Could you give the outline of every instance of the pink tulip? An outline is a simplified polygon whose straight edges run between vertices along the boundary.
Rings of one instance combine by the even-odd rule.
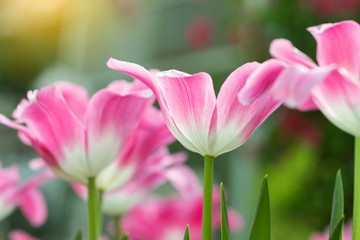
[[[343,231],[343,235],[342,240],[351,240],[352,238],[352,222],[349,222],[348,224],[344,226]],[[318,233],[318,232],[311,235],[310,240],[328,240],[329,236],[329,230],[328,228],[322,233]]]
[[[186,226],[189,223],[190,235],[191,240],[201,240],[202,216],[202,194],[198,193],[197,195],[189,198],[184,198],[176,196],[164,198],[153,198],[141,203],[134,208],[127,214],[126,214],[121,222],[121,229],[128,234],[131,240],[138,240],[142,239],[153,240],[176,240],[183,239]],[[213,229],[218,229],[220,226],[220,194],[218,190],[214,190],[215,194],[213,196],[213,213],[214,211]],[[242,218],[234,211],[229,209],[229,218],[230,228],[232,231],[239,230],[242,226]]]
[[[272,92],[275,99],[283,100],[287,106],[305,110],[320,109],[327,118],[339,128],[355,136],[360,136],[360,28],[359,24],[353,21],[345,21],[337,23],[323,25],[307,28],[317,41],[317,54],[318,66],[308,57],[293,46],[288,40],[280,39],[273,41],[270,48],[270,51],[273,57],[283,62],[285,68],[276,80],[266,83],[262,81],[257,81],[249,82],[240,93],[240,100],[243,102],[251,102],[252,99],[268,92]]]
[[[138,125],[140,117],[148,105],[152,105],[151,93],[132,84],[124,82],[120,83],[118,87],[110,87],[99,91],[89,100],[86,90],[77,85],[64,82],[58,82],[53,85],[42,88],[38,91],[28,91],[28,99],[23,99],[13,114],[16,121],[12,121],[0,114],[1,123],[17,130],[20,138],[23,142],[33,147],[54,173],[65,180],[84,183],[86,184],[89,177],[93,177],[115,160],[134,129]]]
[[[1,162],[0,165],[0,221],[9,215],[18,207],[20,208],[23,214],[31,224],[36,227],[42,225],[45,221],[47,217],[47,210],[45,201],[43,196],[37,188],[39,186],[47,180],[53,176],[49,172],[45,172],[38,175],[30,179],[24,184],[20,186],[20,181],[19,176],[18,167],[14,165],[8,168],[1,168]]]
[[[209,155],[215,157],[223,153],[233,150],[246,142],[256,128],[280,105],[280,101],[275,101],[269,94],[261,97],[248,106],[244,106],[238,102],[237,94],[242,88],[250,76],[265,67],[272,73],[272,77],[276,77],[281,68],[276,65],[267,64],[264,66],[256,62],[247,64],[237,69],[227,78],[220,91],[217,98],[214,91],[211,77],[206,73],[199,73],[192,75],[174,70],[167,71],[163,72],[151,73],[139,65],[132,63],[110,59],[107,65],[112,69],[124,72],[141,81],[151,88],[155,95],[158,101],[165,118],[168,127],[175,137],[189,150],[199,153],[204,156]]]

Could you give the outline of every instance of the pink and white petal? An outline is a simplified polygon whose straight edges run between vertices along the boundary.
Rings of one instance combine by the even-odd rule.
[[[165,175],[168,180],[183,197],[188,198],[196,196],[200,191],[201,193],[201,185],[196,175],[192,170],[192,169],[184,165],[180,165],[180,166],[173,167],[167,170],[166,171]]]
[[[85,88],[76,84],[68,82],[56,82],[54,85],[58,88],[59,88],[67,105],[69,108],[80,121],[80,122],[85,123],[85,115],[89,99],[88,94]]]
[[[347,80],[339,73],[335,71],[323,82],[316,87],[313,91],[313,97],[314,101],[325,116],[335,125],[344,131],[352,135],[356,136],[360,136],[360,87],[356,84]]]
[[[88,194],[87,187],[85,185],[76,183],[73,183],[69,185],[71,186],[71,187],[74,191],[81,199],[86,200],[88,196]]]
[[[303,66],[310,69],[316,67],[316,65],[311,58],[293,46],[293,45],[289,40],[285,39],[277,39],[273,41],[272,42],[270,46],[270,54],[275,58],[289,65],[294,65],[292,64]]]
[[[37,238],[35,238],[31,236],[25,232],[21,230],[14,230],[9,233],[9,240],[40,240]]]
[[[270,93],[266,92],[262,94],[249,105],[244,105],[239,102],[238,97],[238,93],[245,93],[242,91],[248,81],[253,79],[257,81],[256,76],[265,80],[264,74],[268,74],[267,78],[276,78],[280,70],[276,64],[275,68],[278,69],[272,71],[268,70],[264,73],[259,74],[257,71],[262,71],[265,69],[260,67],[260,64],[255,62],[246,64],[237,69],[227,78],[219,92],[217,105],[211,123],[211,130],[209,136],[209,148],[212,149],[211,155],[216,156],[234,149],[246,142],[253,132],[265,119],[272,112],[281,104],[270,97]],[[267,66],[272,66],[272,64],[268,62]],[[270,79],[265,81],[271,82],[274,80]]]
[[[231,83],[223,83],[227,85],[225,85],[224,89],[230,89],[226,91],[231,91],[232,87],[231,84],[235,86],[238,92],[238,100],[244,105],[248,105],[250,104],[262,95],[267,94],[272,89],[273,85],[277,79],[277,77],[284,68],[283,64],[277,60],[271,59],[261,64],[254,62],[255,63],[246,64],[241,67],[236,69],[230,76],[235,79],[229,82]],[[246,75],[242,76],[242,71],[246,72]],[[257,71],[250,75],[248,71],[251,73],[257,69]],[[239,84],[237,79],[242,79]],[[224,98],[225,99],[226,94],[223,94]],[[218,98],[218,100],[220,96],[220,92]],[[221,100],[226,102],[227,100]]]
[[[317,42],[317,58],[320,66],[324,66],[336,63],[339,68],[343,68],[353,75],[357,83],[359,83],[360,69],[360,25],[353,21],[342,21],[342,22],[331,24],[325,24],[313,27],[308,28],[308,31],[313,35]]]
[[[177,128],[173,133],[178,140],[185,146],[189,144],[193,147],[189,150],[194,150],[203,155],[209,154],[209,151],[207,143],[211,118],[216,104],[216,98],[211,77],[206,73],[200,73],[193,75],[191,75],[174,70],[162,72],[157,73],[158,85],[162,104],[171,117]],[[182,143],[183,137],[188,140]],[[181,136],[180,136],[175,132],[179,131]]]
[[[310,69],[297,65],[291,65],[283,70],[279,75],[274,85],[272,90],[274,98],[283,101],[285,105],[291,108],[298,108],[304,111],[309,110],[313,110],[315,105],[311,104],[312,100],[311,97],[311,93],[313,88],[324,80],[329,74],[337,68],[333,65],[331,65],[326,67]],[[312,107],[308,110],[307,107]]]
[[[90,176],[95,176],[105,167],[110,163],[115,160],[119,152],[124,146],[131,133],[138,124],[141,116],[150,99],[150,96],[143,93],[145,92],[123,95],[109,89],[103,89],[95,94],[90,101],[87,116],[87,144],[88,160],[84,162],[87,166]]]
[[[152,90],[156,97],[165,118],[166,123],[170,130],[173,134],[184,146],[190,150],[195,152],[199,152],[198,146],[193,141],[193,139],[189,139],[182,131],[183,129],[177,126],[177,124],[173,118],[172,113],[168,107],[165,101],[163,94],[160,94],[160,86],[159,79],[152,73],[147,70],[141,66],[136,64],[123,61],[116,60],[111,58],[107,63],[108,67],[115,70],[123,72],[144,83]],[[164,75],[164,73],[157,72],[156,75]]]
[[[22,193],[20,201],[19,206],[24,215],[28,220],[30,224],[36,227],[41,226],[46,221],[47,215],[47,209],[45,200],[42,194],[36,189],[31,189],[33,190],[26,191]]]
[[[45,147],[57,161],[67,161],[65,157],[67,151],[71,152],[75,149],[80,148],[83,152],[85,148],[84,135],[85,131],[83,125],[69,108],[59,88],[55,86],[50,86],[41,89],[33,97],[32,101],[18,116],[26,125],[30,135],[29,138],[38,143],[41,148]],[[45,162],[50,159],[44,158]],[[52,161],[48,164],[54,164]]]

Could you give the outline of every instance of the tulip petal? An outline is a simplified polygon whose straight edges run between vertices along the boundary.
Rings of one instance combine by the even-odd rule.
[[[269,115],[280,105],[280,102],[273,99],[268,92],[261,95],[249,105],[239,104],[238,93],[243,94],[242,90],[249,80],[257,81],[257,76],[265,81],[264,74],[260,74],[256,71],[263,71],[259,63],[254,62],[243,65],[234,71],[226,80],[221,88],[218,96],[216,109],[213,116],[211,124],[209,148],[212,152],[213,156],[217,156],[225,152],[227,152],[243,144],[250,137],[252,133],[265,119]],[[275,71],[268,76],[276,78],[278,71]],[[274,67],[278,70],[278,64]],[[266,70],[266,74],[268,74],[270,70]],[[267,66],[272,66],[270,62]]]
[[[360,69],[360,25],[353,21],[344,21],[339,23],[329,24],[325,24],[308,28],[308,30],[313,35],[317,42],[317,58],[320,66],[326,66],[334,63],[338,65],[339,68],[343,68],[351,74],[355,82],[359,83]]]
[[[316,105],[312,102],[311,95],[312,89],[326,78],[336,67],[332,65],[326,67],[310,69],[297,65],[291,65],[282,71],[279,75],[273,87],[272,91],[275,98],[283,101],[288,107],[293,108],[297,108],[300,110],[312,110],[317,109]]]
[[[132,132],[139,122],[142,113],[149,101],[151,96],[148,91],[142,91],[134,93],[124,94],[108,89],[103,89],[96,93],[90,100],[87,115],[87,140],[88,162],[82,163],[88,165],[89,173],[94,176],[102,169],[116,158],[119,152]]]
[[[203,155],[208,154],[209,150],[207,144],[210,124],[212,116],[216,103],[216,98],[211,77],[206,73],[200,73],[193,75],[186,74],[175,70],[171,70],[169,71],[157,73],[158,83],[162,105],[162,110],[165,108],[167,112],[171,115],[172,119],[176,126],[176,129],[172,129],[170,125],[169,128],[178,139],[186,148],[188,143],[190,143],[190,149]],[[188,141],[181,141],[184,136]],[[183,135],[179,136],[178,131]]]
[[[10,232],[9,236],[9,240],[40,240],[31,236],[25,232],[21,230],[14,230]]]
[[[182,165],[168,169],[165,175],[169,181],[183,197],[194,197],[197,193],[201,192],[201,186],[197,176],[196,175],[189,167]]]
[[[292,65],[294,64],[303,66],[307,68],[311,68],[316,67],[316,64],[305,54],[293,46],[291,42],[289,40],[283,39],[277,39],[273,41],[272,42],[270,46],[270,52],[273,57],[287,64]]]
[[[335,71],[322,83],[316,87],[313,91],[313,97],[314,101],[319,108],[323,113],[331,122],[344,131],[348,133],[356,136],[360,136],[360,110],[359,106],[360,98],[360,87],[356,84],[348,80],[342,76],[339,72]]]
[[[20,204],[19,206],[22,211],[24,215],[33,226],[38,227],[36,226],[41,226],[45,221],[47,217],[47,210],[45,201],[43,196],[39,191],[35,189],[30,190],[22,193]]]
[[[243,78],[243,83],[239,89],[239,84],[236,90],[240,91],[239,95],[239,99],[242,104],[246,105],[250,104],[262,95],[268,93],[271,89],[279,74],[285,67],[278,61],[272,59],[265,62],[261,65],[257,63],[253,63],[251,64],[255,66],[257,64],[259,69],[253,74],[246,74],[249,79]],[[238,78],[241,77],[241,71],[244,71],[242,67],[241,67],[234,71],[234,73],[238,70]],[[235,80],[233,80],[233,84],[237,84]],[[231,85],[227,88],[231,89]],[[252,71],[256,70],[254,68]],[[246,84],[244,83],[246,79]]]

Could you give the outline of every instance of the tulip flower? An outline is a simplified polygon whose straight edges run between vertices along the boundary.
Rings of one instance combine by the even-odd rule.
[[[177,140],[185,147],[191,151],[198,153],[205,157],[204,180],[204,214],[203,218],[204,240],[211,239],[212,196],[213,174],[213,161],[216,156],[232,150],[245,143],[257,127],[280,105],[280,101],[276,101],[270,94],[263,95],[247,106],[239,104],[237,95],[251,76],[255,74],[255,78],[276,78],[283,66],[275,61],[260,64],[255,62],[246,64],[235,70],[225,81],[217,97],[214,92],[212,78],[206,73],[199,73],[192,75],[175,70],[152,73],[137,64],[110,59],[107,64],[112,69],[123,72],[146,84],[153,92],[159,104],[164,116],[166,124]]]
[[[36,227],[40,226],[46,221],[47,215],[47,210],[45,201],[43,196],[37,188],[52,176],[50,173],[46,172],[40,174],[26,181],[24,184],[20,185],[19,173],[18,166],[14,165],[8,168],[2,168],[1,163],[0,164],[0,220],[4,219],[14,211],[18,206],[25,217],[26,217],[30,224]]]
[[[202,196],[201,191],[196,195],[189,198],[185,198],[177,196],[163,197],[154,197],[139,204],[135,207],[127,214],[124,217],[121,222],[121,229],[128,234],[130,240],[139,240],[143,239],[152,240],[174,240],[183,239],[185,229],[188,223],[189,225],[191,240],[201,240],[202,228]],[[218,190],[214,190],[214,195],[212,207],[214,211],[214,220],[212,223],[214,229],[220,228],[220,194]],[[233,210],[229,209],[229,222],[231,231],[236,231],[241,229],[242,225],[242,218]]]
[[[328,24],[324,24],[308,28],[309,32],[313,35],[317,43],[317,65],[308,57],[293,46],[288,40],[280,39],[273,41],[270,48],[270,51],[273,57],[281,61],[285,65],[284,69],[277,78],[270,82],[265,82],[260,79],[248,83],[240,94],[240,100],[243,102],[251,103],[252,99],[271,92],[274,98],[284,101],[286,105],[303,110],[319,109],[332,123],[344,131],[356,137],[355,150],[355,158],[354,211],[353,218],[354,224],[353,235],[355,236],[354,240],[360,240],[360,217],[360,177],[356,177],[360,175],[360,25],[353,21],[343,21],[338,23]]]
[[[100,90],[89,100],[86,90],[77,85],[64,82],[58,82],[51,86],[44,87],[38,91],[28,91],[28,99],[23,99],[16,109],[13,114],[15,121],[11,121],[4,116],[0,114],[0,123],[18,130],[20,139],[25,143],[33,146],[40,156],[59,177],[69,181],[87,183],[88,177],[94,177],[117,157],[119,151],[124,145],[133,130],[138,124],[138,120],[150,98],[149,92],[145,90],[132,90],[124,83],[124,88],[120,91],[109,88]]]
[[[99,91],[89,100],[85,89],[77,85],[64,82],[59,82],[36,91],[28,91],[28,99],[23,99],[12,115],[16,121],[12,121],[0,114],[0,123],[8,126],[17,130],[20,138],[24,143],[32,146],[57,176],[71,182],[79,182],[88,185],[89,197],[88,205],[89,217],[89,231],[90,240],[94,240],[98,238],[96,223],[98,222],[96,213],[98,196],[96,188],[95,177],[112,162],[115,160],[139,122],[140,117],[146,108],[153,103],[152,95],[150,91],[122,81],[120,86],[106,88]]]

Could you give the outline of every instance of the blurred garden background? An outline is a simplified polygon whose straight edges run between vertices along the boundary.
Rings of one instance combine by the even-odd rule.
[[[106,61],[111,57],[137,63],[147,68],[156,68],[161,70],[176,69],[190,73],[207,72],[213,77],[216,93],[229,74],[239,66],[250,61],[263,61],[269,58],[269,43],[276,38],[287,38],[298,48],[315,59],[316,42],[305,28],[323,23],[352,19],[360,23],[360,0],[131,0],[0,0],[0,112],[8,116],[30,89],[36,89],[59,80],[75,82],[84,86],[92,93],[107,86],[112,80],[130,78],[107,68]],[[346,222],[352,216],[353,138],[334,126],[318,112],[301,113],[281,107],[255,133],[250,141],[235,151],[217,158],[215,162],[215,183],[223,182],[228,193],[228,205],[238,210],[244,219],[243,229],[234,235],[232,239],[247,239],[261,182],[266,173],[269,177],[273,240],[307,240],[313,231],[324,231],[330,219],[332,193],[337,169],[342,169],[344,185]],[[70,239],[80,227],[86,229],[86,206],[70,188],[66,182],[59,180],[51,180],[42,187],[49,209],[49,217],[46,225],[33,230],[18,210],[0,223],[0,239],[5,239],[9,229],[21,228],[40,239],[59,240]],[[5,167],[15,163],[21,164],[22,176],[29,176],[30,171],[25,164],[37,156],[33,149],[22,144],[13,130],[0,125],[0,158]],[[194,168],[202,180],[203,161],[201,156],[189,152],[188,164]],[[185,150],[178,142],[170,146],[173,152]],[[163,194],[174,190],[167,184],[158,191]]]

